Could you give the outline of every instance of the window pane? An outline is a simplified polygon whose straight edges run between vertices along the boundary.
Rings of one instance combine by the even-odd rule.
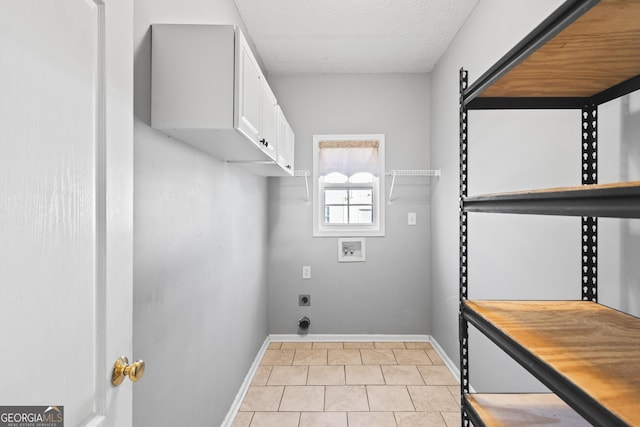
[[[373,222],[372,208],[369,206],[352,206],[349,208],[350,214],[350,224],[372,224]]]
[[[325,205],[337,205],[335,204],[342,205],[347,204],[347,189],[329,189],[324,191],[325,197]]]
[[[350,197],[349,204],[353,205],[354,204],[363,204],[372,205],[373,201],[373,189],[354,189],[350,190]]]
[[[325,213],[324,224],[347,224],[347,218],[348,213],[347,206],[325,206]]]

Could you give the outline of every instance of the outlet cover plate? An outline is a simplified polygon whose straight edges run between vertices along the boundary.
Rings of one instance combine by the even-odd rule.
[[[415,226],[417,223],[417,216],[415,212],[409,212],[408,215],[408,225],[413,226]]]

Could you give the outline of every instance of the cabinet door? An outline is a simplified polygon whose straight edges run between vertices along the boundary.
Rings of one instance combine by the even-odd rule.
[[[278,149],[277,126],[278,120],[277,111],[278,107],[276,98],[267,83],[265,79],[262,79],[262,117],[260,139],[261,148],[272,160],[276,161],[276,153]]]
[[[280,107],[277,107],[278,125],[278,140],[277,161],[278,165],[284,169],[288,174],[293,175],[294,171],[294,153],[295,137],[293,132]]]
[[[235,122],[235,128],[256,144],[259,145],[261,120],[261,95],[262,73],[246,41],[241,32],[236,31],[237,55],[237,62],[236,73],[238,85],[237,90]]]

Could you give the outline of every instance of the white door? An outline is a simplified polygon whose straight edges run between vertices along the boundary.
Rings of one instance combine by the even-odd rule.
[[[65,426],[131,426],[132,383],[128,380],[117,388],[110,385],[111,365],[119,355],[132,356],[132,68],[132,8],[130,0],[0,0],[0,364],[3,368],[0,390],[0,406],[62,406]]]

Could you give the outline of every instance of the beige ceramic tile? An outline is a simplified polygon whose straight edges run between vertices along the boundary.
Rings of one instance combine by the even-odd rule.
[[[422,349],[424,350],[433,349],[432,345],[428,342],[405,342],[405,345],[407,349]]]
[[[367,386],[367,393],[371,412],[380,411],[416,411],[412,402],[406,386]]]
[[[259,411],[277,411],[279,407],[284,388],[283,386],[250,386],[244,399],[240,407],[240,411],[244,412]]]
[[[380,365],[364,365],[362,366],[355,365],[345,366],[346,376],[346,385],[384,385],[385,381],[381,369]]]
[[[312,348],[315,349],[343,349],[343,343],[341,342],[314,342]]]
[[[361,352],[362,362],[365,365],[380,365],[397,364],[397,363],[392,350],[390,349],[361,349],[360,352]]]
[[[349,427],[395,427],[397,426],[393,412],[348,412],[348,423]]]
[[[295,350],[277,350],[267,350],[261,362],[261,365],[291,365],[292,363],[295,352]]]
[[[298,427],[299,424],[300,412],[256,412],[251,423],[251,427]]]
[[[325,391],[323,386],[286,386],[283,395],[279,410],[280,411],[324,411],[324,399]]]
[[[295,352],[295,356],[293,360],[293,365],[327,365],[327,349],[296,349]]]
[[[268,349],[280,349],[281,347],[282,342],[270,342],[268,346]]]
[[[347,412],[302,412],[300,418],[300,427],[347,427]]]
[[[444,363],[438,354],[435,350],[428,350],[426,351],[433,365],[444,365]]]
[[[460,411],[456,412],[441,412],[442,417],[445,421],[447,427],[457,427],[461,425],[461,415]]]
[[[307,366],[273,366],[267,385],[305,385],[307,380],[308,368]]]
[[[419,349],[394,349],[393,352],[397,361],[401,365],[431,365],[432,362],[425,350]]]
[[[405,349],[406,347],[404,343],[402,342],[375,342],[373,346],[377,349]]]
[[[360,351],[359,349],[328,349],[328,365],[361,365],[362,361]]]
[[[260,365],[257,369],[252,380],[252,385],[266,385],[273,366],[267,365]]]
[[[372,342],[344,342],[343,345],[345,349],[360,349],[364,348],[373,349],[374,347],[374,343]]]
[[[249,427],[254,413],[252,412],[238,412],[235,417],[231,427]]]
[[[381,365],[386,385],[425,385],[424,381],[416,366],[402,365]]]
[[[325,411],[368,411],[369,408],[365,386],[326,386],[325,397]]]
[[[309,373],[307,381],[307,385],[345,385],[345,366],[309,366]]]
[[[444,420],[439,412],[396,412],[395,415],[398,427],[447,427]]]
[[[443,365],[433,365],[431,366],[418,366],[418,369],[422,375],[425,381],[426,385],[449,385],[453,386],[458,384],[457,380],[452,375],[447,367]]]
[[[312,342],[286,342],[282,343],[282,349],[311,349],[313,344]]]
[[[414,404],[417,411],[436,412],[449,411],[450,413],[459,409],[459,405],[453,397],[446,386],[407,386]]]

